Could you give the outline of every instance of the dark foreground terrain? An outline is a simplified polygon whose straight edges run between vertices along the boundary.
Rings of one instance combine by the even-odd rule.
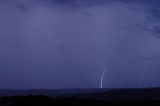
[[[74,105],[74,106],[81,105],[97,105],[116,106],[133,106],[142,105],[146,106],[147,105],[156,106],[154,105],[159,106],[160,104],[160,88],[153,88],[149,89],[114,89],[109,91],[95,92],[94,94],[94,92],[74,94],[69,94],[58,96],[51,97],[47,96],[39,95],[18,96],[1,96],[0,99],[0,106],[42,106],[58,106],[63,105],[67,106]]]

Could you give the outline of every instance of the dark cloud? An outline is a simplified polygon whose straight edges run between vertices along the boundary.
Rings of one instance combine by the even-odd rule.
[[[160,45],[158,37],[155,37],[155,33],[158,36],[160,28],[158,26],[159,9],[155,6],[156,2],[133,0],[59,0],[0,0],[0,44],[0,82],[1,88],[45,88],[95,88],[100,86],[100,78],[104,68],[104,64],[106,64],[109,70],[104,79],[104,87],[137,87],[139,78],[146,64],[145,60],[140,57],[151,58],[153,53],[159,53],[160,51],[159,45]],[[154,69],[154,73],[145,75],[148,76],[144,81],[148,81],[148,77],[149,75],[149,80],[155,80],[154,76],[160,68],[157,60],[149,66],[148,70]],[[143,83],[143,87],[153,85],[151,84]],[[156,86],[159,86],[158,82]]]

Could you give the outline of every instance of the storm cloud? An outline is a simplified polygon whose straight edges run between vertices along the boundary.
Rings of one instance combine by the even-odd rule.
[[[138,82],[146,64],[149,65],[143,79],[142,87],[148,87],[159,86],[160,79],[158,75],[160,74],[159,70],[160,66],[159,59],[160,55],[160,28],[159,24],[160,10],[158,6],[159,2],[155,0],[151,1],[143,0],[98,0],[0,0],[0,54],[0,88],[15,89],[29,89],[38,88],[42,89],[45,88],[49,89],[54,88],[54,89],[61,88],[95,88],[100,87],[100,78],[103,71],[104,62],[107,66],[111,73],[106,73],[104,77],[104,87],[108,88],[127,87],[138,87]]]

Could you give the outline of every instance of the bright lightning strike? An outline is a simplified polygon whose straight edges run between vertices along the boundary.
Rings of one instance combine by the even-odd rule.
[[[104,71],[102,72],[101,79],[100,88],[103,88],[103,82],[104,76],[106,72],[108,69],[105,63],[104,65]]]

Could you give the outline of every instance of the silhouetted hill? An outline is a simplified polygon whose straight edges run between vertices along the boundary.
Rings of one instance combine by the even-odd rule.
[[[58,90],[54,89],[56,90],[48,89],[39,89],[23,90],[2,90],[1,88],[0,93],[0,97],[3,96],[17,96],[21,95],[19,96],[35,95],[39,95],[50,96],[54,97],[55,96],[65,95],[76,94],[85,93],[89,93],[102,92],[110,90],[108,89],[64,89],[60,90],[56,89]]]
[[[147,88],[145,89],[115,89],[108,91],[101,92],[89,93],[84,93],[71,95],[67,95],[70,97],[74,97],[84,99],[93,99],[97,100],[110,101],[141,101],[145,100],[143,101],[150,100],[156,100],[160,101],[160,88]]]
[[[65,95],[61,96],[56,96],[52,97],[40,95],[34,95],[22,96],[6,96],[0,97],[0,106],[29,106],[33,105],[38,106],[58,106],[63,105],[68,106],[72,105],[76,106],[81,105],[100,105],[104,104],[108,106],[118,106],[116,105],[129,106],[148,105],[153,105],[151,106],[160,105],[160,88],[151,88],[149,89],[113,89],[109,91],[108,91],[105,89],[91,89],[89,93],[89,91],[84,89],[82,91],[81,89],[77,90],[58,90],[58,92],[63,91],[65,91]],[[39,91],[36,91],[37,94],[39,93],[37,92],[43,93]],[[28,92],[24,94],[31,93],[32,92]],[[73,93],[77,93],[78,94],[73,94]],[[51,91],[47,91],[48,93]],[[55,92],[53,89],[52,92],[54,91]],[[6,91],[8,90],[3,90]],[[27,90],[22,90],[25,91]]]

